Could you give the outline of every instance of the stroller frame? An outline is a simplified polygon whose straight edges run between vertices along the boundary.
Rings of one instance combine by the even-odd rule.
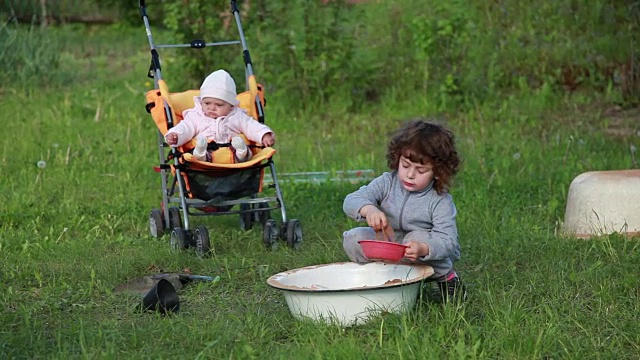
[[[158,146],[160,166],[154,168],[160,173],[162,188],[162,209],[152,209],[149,218],[150,235],[155,238],[161,238],[165,233],[170,233],[170,243],[173,250],[181,250],[195,246],[198,256],[205,256],[211,251],[211,243],[208,230],[203,224],[191,229],[189,216],[201,216],[238,214],[240,218],[240,225],[243,230],[250,230],[254,222],[262,223],[262,240],[267,249],[273,250],[278,248],[278,238],[286,241],[288,246],[295,249],[300,247],[303,237],[300,222],[296,219],[288,219],[282,192],[277,179],[274,163],[270,155],[263,162],[251,164],[241,170],[261,169],[259,192],[262,192],[263,171],[266,166],[270,169],[273,183],[267,187],[275,189],[275,197],[260,196],[256,193],[243,198],[219,201],[215,199],[209,200],[188,197],[187,175],[188,171],[181,162],[182,153],[176,148],[170,148],[168,156],[165,152],[166,144],[162,132],[158,129]],[[151,64],[147,76],[154,79],[154,88],[163,98],[164,115],[167,130],[175,125],[175,121],[169,98],[170,93],[162,77],[158,48],[185,48],[201,49],[208,47],[241,44],[245,68],[246,87],[248,88],[249,100],[254,102],[257,121],[264,123],[264,99],[254,76],[252,63],[243,30],[236,0],[231,0],[230,5],[239,34],[239,40],[216,42],[209,43],[202,40],[194,40],[187,44],[178,44],[156,45],[153,39],[149,21],[146,11],[145,0],[139,0],[139,6],[150,48]],[[280,209],[282,220],[280,227],[271,216],[271,211]],[[220,170],[226,173],[234,170],[227,168],[213,169],[209,174]],[[151,113],[150,106],[156,103],[147,103],[147,112]],[[170,185],[170,174],[174,174]],[[232,210],[237,204],[238,210]],[[191,170],[197,172],[202,170]]]

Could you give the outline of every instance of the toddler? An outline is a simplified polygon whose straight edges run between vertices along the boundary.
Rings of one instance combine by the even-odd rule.
[[[194,108],[188,109],[183,112],[183,120],[165,134],[165,140],[169,146],[181,146],[196,137],[197,143],[192,156],[201,161],[212,161],[211,155],[207,150],[208,142],[227,143],[231,142],[235,154],[236,162],[243,162],[250,159],[251,153],[240,134],[244,134],[249,140],[265,146],[272,146],[276,143],[273,131],[267,126],[250,117],[238,104],[235,83],[231,76],[224,70],[217,70],[205,78],[200,89],[200,96],[194,97]]]
[[[448,189],[453,178],[457,172],[460,162],[454,143],[454,137],[452,133],[440,125],[419,120],[414,120],[407,123],[394,133],[389,141],[386,158],[391,172],[386,172],[344,198],[343,209],[347,216],[357,221],[367,221],[368,227],[354,228],[343,233],[343,247],[351,261],[361,263],[369,261],[363,254],[358,240],[376,239],[376,232],[390,234],[387,240],[403,243],[409,246],[405,249],[404,258],[407,262],[431,265],[434,270],[433,278],[437,283],[443,300],[447,301],[454,298],[462,301],[466,296],[465,288],[453,267],[454,261],[460,258],[460,250],[456,222],[456,208]]]

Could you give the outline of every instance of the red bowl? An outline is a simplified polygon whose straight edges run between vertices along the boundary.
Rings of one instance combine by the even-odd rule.
[[[402,260],[407,245],[387,241],[371,240],[360,240],[359,243],[363,251],[364,256],[371,260],[384,260],[396,262]]]

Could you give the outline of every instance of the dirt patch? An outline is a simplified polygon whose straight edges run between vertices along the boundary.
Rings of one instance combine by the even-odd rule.
[[[618,138],[640,137],[640,108],[624,109],[619,106],[614,106],[604,110],[602,113],[602,118],[604,121],[604,127],[603,131],[606,135]]]

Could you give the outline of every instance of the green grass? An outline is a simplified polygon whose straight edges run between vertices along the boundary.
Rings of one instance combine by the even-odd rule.
[[[639,146],[633,109],[607,115],[617,93],[562,93],[543,87],[441,116],[456,133],[464,164],[452,190],[458,209],[462,259],[456,266],[469,287],[470,301],[458,307],[425,302],[406,315],[384,315],[363,326],[345,329],[292,319],[281,293],[267,286],[266,279],[277,272],[298,267],[347,260],[341,245],[341,232],[355,225],[342,214],[342,199],[359,184],[282,184],[289,217],[300,219],[306,238],[299,252],[284,247],[272,252],[263,249],[260,229],[242,232],[237,217],[198,218],[196,222],[208,225],[214,245],[213,257],[202,259],[189,252],[172,253],[166,237],[157,241],[148,236],[148,212],[160,204],[160,177],[151,169],[157,163],[156,130],[144,107],[149,52],[143,31],[90,28],[68,32],[62,70],[77,80],[65,87],[47,86],[25,89],[9,85],[3,87],[0,110],[5,116],[5,139],[0,146],[0,274],[0,358],[120,358],[241,358],[321,359],[370,358],[493,358],[572,358],[634,359],[640,354],[640,334],[636,328],[640,307],[637,268],[640,263],[639,239],[613,235],[587,241],[557,236],[570,181],[584,171],[631,168],[630,145]],[[384,172],[386,133],[406,119],[437,113],[435,104],[422,98],[403,99],[390,94],[379,104],[360,114],[345,114],[329,109],[323,114],[294,115],[279,107],[277,97],[268,99],[268,121],[278,135],[277,173],[370,168]],[[190,284],[180,292],[181,312],[169,318],[133,310],[140,299],[113,292],[114,287],[134,278],[159,272],[183,272],[221,277],[218,282]],[[115,30],[123,41],[117,47],[111,42]],[[38,160],[46,160],[47,168],[36,168]]]

